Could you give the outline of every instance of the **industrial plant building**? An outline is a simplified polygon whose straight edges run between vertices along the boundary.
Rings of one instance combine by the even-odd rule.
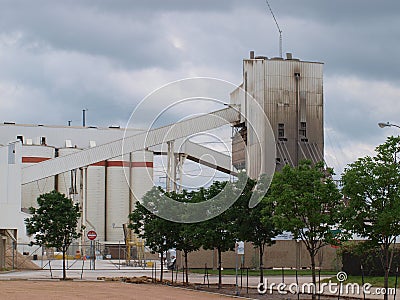
[[[240,105],[242,115],[240,124],[235,127],[237,131],[233,138],[232,151],[232,163],[238,169],[252,170],[252,164],[258,164],[265,153],[256,152],[246,159],[244,144],[251,144],[252,140],[259,139],[265,143],[268,136],[253,137],[255,129],[266,127],[263,121],[259,111],[254,111],[249,104],[248,97],[255,99],[268,119],[275,137],[276,149],[276,169],[280,170],[284,165],[296,166],[301,159],[309,159],[315,163],[324,160],[323,106],[323,64],[318,62],[308,62],[293,58],[291,53],[286,53],[286,59],[279,57],[269,59],[264,56],[256,56],[252,50],[249,58],[243,60],[243,82],[236,90],[231,93],[231,103]],[[256,175],[250,173],[250,178]]]
[[[82,221],[88,230],[96,230],[97,240],[104,243],[114,244],[124,240],[123,224],[128,223],[128,215],[133,209],[136,202],[154,185],[153,176],[154,155],[163,154],[151,147],[160,141],[168,141],[165,134],[155,132],[154,142],[149,147],[116,153],[113,149],[119,144],[114,142],[124,138],[124,130],[116,127],[104,128],[63,126],[23,125],[7,122],[0,125],[0,153],[1,157],[0,189],[0,269],[4,264],[5,248],[12,243],[29,241],[24,228],[23,219],[28,217],[28,208],[36,205],[36,199],[39,195],[55,189],[82,204]],[[287,54],[286,59],[256,56],[252,50],[249,58],[243,60],[243,82],[230,96],[232,105],[236,110],[229,108],[215,113],[224,117],[233,127],[231,158],[206,147],[190,143],[179,153],[173,153],[173,157],[181,157],[174,154],[181,154],[185,157],[231,174],[244,168],[255,179],[260,171],[271,170],[271,165],[278,170],[287,164],[294,166],[305,157],[315,162],[323,160],[324,147],[323,124],[323,63],[301,61]],[[216,128],[220,125],[207,120],[206,116],[202,119],[190,119],[179,124],[181,131],[188,133]],[[274,143],[277,151],[273,162],[263,161],[263,152],[256,140],[262,144]],[[254,98],[268,119],[268,125],[258,111],[253,110],[248,97]],[[132,146],[135,138],[139,139],[144,132],[139,129],[127,129],[126,135],[132,137]],[[183,163],[180,159],[167,176],[176,176],[179,163]],[[214,162],[203,161],[204,153],[217,157]],[[171,133],[171,141],[184,137],[179,133]],[[9,185],[14,181],[19,183],[20,188]],[[264,128],[271,128],[272,134]],[[302,256],[301,248],[298,255]]]

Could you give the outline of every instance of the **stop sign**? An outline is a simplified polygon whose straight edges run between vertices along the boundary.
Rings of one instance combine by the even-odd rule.
[[[91,230],[87,232],[87,236],[89,240],[95,240],[97,236],[97,233],[95,231]]]

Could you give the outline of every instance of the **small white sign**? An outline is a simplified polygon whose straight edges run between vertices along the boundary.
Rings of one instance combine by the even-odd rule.
[[[242,241],[240,241],[236,243],[236,248],[238,256],[239,255],[244,255],[244,242]]]

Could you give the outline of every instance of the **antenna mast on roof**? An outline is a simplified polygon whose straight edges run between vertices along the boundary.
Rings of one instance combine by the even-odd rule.
[[[283,57],[282,54],[282,30],[280,28],[276,18],[275,17],[275,16],[268,1],[269,0],[266,0],[266,4],[267,4],[273,18],[277,27],[279,34],[279,53],[281,58]]]

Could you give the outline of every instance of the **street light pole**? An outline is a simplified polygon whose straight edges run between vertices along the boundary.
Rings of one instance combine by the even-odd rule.
[[[387,123],[379,122],[378,125],[380,128],[389,127],[395,127],[400,128],[400,126],[392,123],[386,122]]]

